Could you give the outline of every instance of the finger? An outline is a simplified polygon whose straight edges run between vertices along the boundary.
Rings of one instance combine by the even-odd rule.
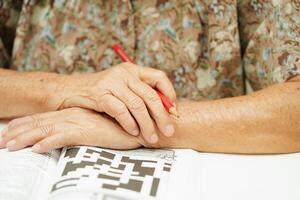
[[[158,137],[154,131],[154,126],[145,104],[143,100],[137,95],[128,88],[124,87],[123,88],[119,88],[114,92],[113,90],[113,95],[115,96],[123,102],[124,102],[127,107],[131,113],[134,117],[139,126],[141,132],[146,141],[150,143],[156,143],[158,139]]]
[[[19,135],[30,130],[32,130],[37,129],[41,127],[46,126],[55,122],[56,120],[57,122],[57,117],[55,118],[46,118],[47,115],[41,115],[43,114],[39,115],[35,115],[22,119],[22,123],[12,128],[8,127],[8,130],[6,134],[2,136],[2,140],[0,144],[0,148],[2,148],[7,145],[5,144],[9,141],[12,140]],[[26,123],[23,121],[27,121]]]
[[[32,120],[31,117],[27,116],[25,117],[17,118],[12,120],[7,124],[7,128],[12,129],[17,127],[25,123],[27,123]]]
[[[34,122],[38,120],[36,119],[43,119],[52,117],[57,115],[57,112],[47,112],[45,113],[40,113],[29,116],[18,118],[12,120],[7,124],[8,129],[12,129],[19,126],[23,124],[30,123],[36,123]]]
[[[120,65],[120,66],[128,71],[136,77],[138,77],[144,82],[151,86],[152,88],[156,88],[171,100],[175,103],[176,97],[176,93],[173,86],[171,82],[165,73],[162,71],[148,67],[142,67],[129,62],[125,62]]]
[[[21,149],[34,144],[45,138],[55,134],[56,134],[57,130],[58,132],[57,125],[53,124],[48,124],[35,129],[31,129],[20,134],[12,140],[9,141],[6,145],[6,147],[9,149],[7,150],[13,151]]]
[[[127,132],[135,136],[139,135],[139,128],[137,124],[127,108],[125,104],[114,96],[112,95],[104,95],[101,100],[103,109],[103,111],[112,117],[115,118],[124,129]]]
[[[46,138],[40,141],[32,147],[32,151],[36,153],[47,153],[52,150],[61,148],[66,146],[75,145],[76,145],[73,138],[71,134],[65,134],[59,133],[61,134],[56,134]]]
[[[172,101],[175,102],[176,98],[176,93],[173,86],[171,82],[165,73],[159,70],[158,70],[151,68],[143,68],[143,70],[140,70],[140,74],[141,80],[148,84],[153,88],[156,88],[166,96]]]
[[[155,90],[148,85],[136,79],[133,78],[128,80],[128,84],[130,89],[136,93],[137,95],[141,97],[146,104],[150,113],[152,117],[155,121],[160,131],[167,136],[172,136],[174,132],[174,127],[172,123],[169,115],[166,111],[160,99]]]

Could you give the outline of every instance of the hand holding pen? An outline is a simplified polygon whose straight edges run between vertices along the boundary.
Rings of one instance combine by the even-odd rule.
[[[161,100],[163,105],[168,112],[173,115],[177,117],[178,117],[178,115],[175,104],[171,102],[171,100],[166,97],[158,88],[155,88],[157,93]],[[129,57],[121,47],[120,45],[116,44],[115,43],[112,47],[115,53],[120,57],[123,62],[128,62],[133,63],[132,59]]]

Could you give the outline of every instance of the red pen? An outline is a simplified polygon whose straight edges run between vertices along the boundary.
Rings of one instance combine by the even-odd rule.
[[[163,94],[158,90],[156,88],[156,91],[160,98],[166,110],[171,114],[176,115],[174,116],[178,117],[178,114],[175,105]],[[115,44],[111,46],[113,47],[112,48],[116,54],[120,57],[123,62],[129,62],[133,63],[133,62],[130,58],[125,52],[120,45],[116,44]]]

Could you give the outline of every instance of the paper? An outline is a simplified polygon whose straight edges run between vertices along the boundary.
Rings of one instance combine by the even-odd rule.
[[[47,185],[52,174],[49,172],[54,172],[58,159],[59,152],[55,151],[48,154],[37,154],[32,152],[30,148],[27,148],[22,150],[13,152],[9,152],[5,149],[0,149],[0,200],[19,200],[23,199],[29,200],[42,199],[42,196],[46,195],[48,191]]]
[[[172,165],[176,162],[176,154],[174,150],[146,150],[146,149],[127,151],[118,151],[92,147],[72,147],[65,150],[62,154],[59,162],[58,169],[60,176],[53,185],[50,197],[51,200],[67,199],[116,199],[120,200],[131,199],[156,199],[161,196],[166,190],[170,174],[172,169]]]

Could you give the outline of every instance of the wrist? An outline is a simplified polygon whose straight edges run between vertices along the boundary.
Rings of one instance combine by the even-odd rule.
[[[42,92],[44,93],[43,97],[44,101],[42,101],[43,104],[47,110],[51,111],[60,110],[61,107],[64,101],[66,95],[65,91],[66,81],[68,75],[50,74],[48,74],[45,78],[43,82],[45,82],[44,86],[43,87],[44,91]]]
[[[89,81],[94,78],[87,74],[83,74],[79,75],[60,75],[56,80],[56,84],[51,88],[54,90],[54,94],[52,98],[49,98],[52,100],[51,105],[57,110],[74,107],[79,107],[92,110],[97,110],[97,103],[95,99],[92,94],[95,94],[94,89],[95,85],[93,81]]]

